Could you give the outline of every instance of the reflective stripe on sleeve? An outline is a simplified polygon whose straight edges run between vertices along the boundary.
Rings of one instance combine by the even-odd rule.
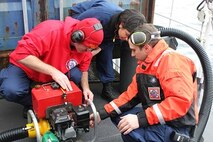
[[[121,112],[119,108],[117,106],[112,100],[110,103],[110,104],[114,109],[115,110],[117,114],[121,114]]]
[[[156,104],[152,106],[154,107],[153,108],[156,114],[161,125],[165,124],[165,121],[159,108],[157,104]]]

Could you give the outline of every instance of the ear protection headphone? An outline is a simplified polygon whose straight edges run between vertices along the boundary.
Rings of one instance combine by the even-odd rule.
[[[102,25],[99,23],[94,24],[93,26],[87,27],[82,27],[81,29],[77,30],[71,34],[71,38],[72,42],[76,43],[80,43],[84,41],[86,37],[85,36],[84,31],[83,33],[82,29],[89,28],[93,27],[94,29],[94,31],[90,32],[90,35],[86,38],[89,38],[91,34],[95,32],[96,31],[103,29]]]
[[[143,46],[151,41],[152,40],[161,38],[158,36],[160,35],[160,31],[154,32],[152,32],[152,33],[146,30],[142,31],[137,31],[132,33],[129,37],[130,41],[132,42],[132,44],[139,46]]]
[[[83,42],[85,38],[84,32],[82,30],[78,30],[72,33],[71,38],[72,42],[77,43]]]

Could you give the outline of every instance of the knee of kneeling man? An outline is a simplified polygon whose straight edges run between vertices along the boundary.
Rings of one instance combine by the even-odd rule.
[[[9,87],[4,87],[3,94],[2,95],[6,100],[11,101],[15,101],[21,97],[23,96],[21,95],[23,95],[25,91],[20,91],[20,89],[15,88],[11,87],[13,88]]]

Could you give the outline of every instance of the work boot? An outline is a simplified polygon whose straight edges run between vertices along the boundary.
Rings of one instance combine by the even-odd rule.
[[[116,91],[114,89],[111,82],[109,83],[105,83],[103,84],[103,88],[101,96],[109,102],[113,100],[118,97],[119,93]]]

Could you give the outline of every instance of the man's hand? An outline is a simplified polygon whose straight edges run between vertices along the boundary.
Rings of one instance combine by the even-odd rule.
[[[67,91],[72,91],[72,88],[70,82],[68,78],[65,74],[60,71],[56,69],[55,71],[54,69],[54,73],[53,71],[51,75],[54,81],[55,80],[62,88],[63,89]]]
[[[85,101],[87,101],[89,98],[92,102],[93,101],[94,95],[91,91],[90,89],[86,89],[82,91],[84,92],[83,93]]]
[[[93,128],[95,123],[94,114],[91,114],[90,117],[90,127]],[[99,113],[97,111],[97,115],[98,121],[97,119],[98,123],[98,125],[101,121],[101,119]]]
[[[18,62],[24,65],[29,68],[30,68],[38,72],[45,74],[50,75],[54,81],[58,83],[63,89],[67,91],[71,91],[72,89],[70,82],[67,76],[63,73],[54,67],[48,64],[47,64],[41,60],[37,57],[33,55],[29,55],[23,59],[19,60]]]
[[[129,133],[133,130],[139,128],[139,124],[137,115],[129,114],[128,115],[121,117],[121,119],[117,127],[118,127],[119,131],[125,135]]]

